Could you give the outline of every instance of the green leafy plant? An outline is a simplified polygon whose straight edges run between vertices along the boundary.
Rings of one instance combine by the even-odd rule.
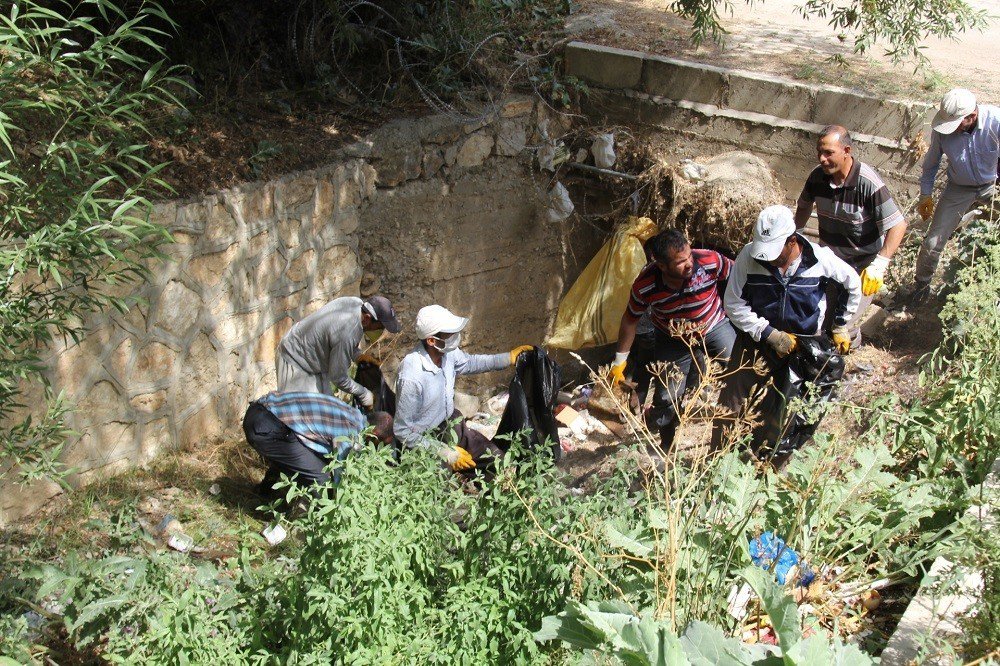
[[[89,313],[128,309],[128,285],[145,276],[143,260],[157,256],[157,246],[170,238],[165,230],[149,220],[149,194],[166,186],[156,177],[162,166],[148,163],[142,139],[150,119],[168,104],[181,105],[167,87],[182,84],[162,59],[165,34],[152,24],[171,25],[159,4],[144,2],[128,11],[111,0],[89,0],[72,4],[14,0],[0,14],[0,43],[3,53],[0,81],[0,260],[0,430],[0,480],[7,479],[15,468],[23,479],[60,476],[59,450],[68,432],[61,425],[66,406],[60,396],[37,390],[27,399],[26,388],[44,386],[45,373],[42,361],[46,346],[56,338],[79,340]]]

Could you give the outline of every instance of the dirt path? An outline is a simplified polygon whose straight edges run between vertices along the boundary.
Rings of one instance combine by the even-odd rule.
[[[968,86],[986,101],[1000,102],[1000,64],[990,55],[1000,39],[1000,21],[993,19],[985,32],[964,34],[959,40],[929,40],[924,51],[932,69],[927,72],[914,72],[912,64],[893,65],[880,51],[864,57],[853,56],[850,37],[845,41],[839,40],[835,30],[819,19],[805,20],[796,10],[803,0],[762,0],[751,6],[740,2],[734,2],[734,15],[723,15],[722,24],[729,33],[723,44],[708,44],[695,48],[689,43],[690,23],[667,10],[669,3],[664,0],[582,0],[579,10],[567,22],[567,27],[580,38],[608,45],[688,58],[712,64],[772,73],[818,83],[828,83],[860,88],[877,94],[936,100],[942,91],[954,85]],[[1000,0],[970,0],[972,5],[995,16],[1000,15]],[[847,61],[845,67],[836,67],[827,60],[832,56],[841,56]]]

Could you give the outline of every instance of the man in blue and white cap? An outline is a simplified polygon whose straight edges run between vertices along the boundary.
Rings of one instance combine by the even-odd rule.
[[[929,286],[944,247],[956,230],[963,216],[977,203],[991,200],[994,196],[1000,160],[1000,109],[994,106],[977,103],[975,95],[967,89],[957,88],[946,93],[932,122],[931,142],[923,163],[923,170],[920,182],[921,197],[916,208],[924,220],[934,215],[917,257],[914,286],[910,302],[919,303],[929,296]],[[936,206],[932,194],[942,155],[948,158],[947,183]]]
[[[390,301],[381,295],[365,299],[354,297],[337,298],[295,324],[280,341],[276,356],[277,388],[279,392],[308,392],[332,395],[337,387],[354,396],[360,406],[370,411],[374,404],[374,394],[350,377],[350,368],[361,352],[360,346],[363,339],[373,344],[386,331],[396,333],[401,329]]]
[[[811,242],[797,232],[792,210],[784,206],[770,206],[761,212],[754,227],[753,240],[740,251],[731,270],[724,300],[726,314],[738,333],[727,371],[727,381],[720,396],[720,404],[732,414],[717,418],[712,444],[717,447],[726,442],[726,433],[745,415],[747,397],[766,384],[776,372],[787,372],[786,358],[798,347],[797,336],[815,336],[820,334],[827,307],[832,308],[834,344],[844,353],[850,348],[847,326],[857,310],[861,297],[861,281],[857,272],[830,250]],[[765,426],[755,432],[754,443],[758,445],[775,438],[784,406],[775,402],[773,386],[758,409],[765,418]],[[827,303],[827,287],[832,282],[842,286],[836,303]],[[762,358],[769,371],[763,377],[753,368]]]
[[[461,413],[454,408],[455,379],[457,375],[474,374],[504,369],[513,364],[521,352],[532,350],[530,345],[519,346],[508,352],[489,355],[471,355],[460,349],[461,335],[469,320],[454,314],[440,305],[429,305],[417,312],[416,323],[417,345],[400,363],[396,386],[397,399],[394,428],[396,436],[405,448],[434,448],[453,471],[467,471],[476,467],[478,459],[491,453],[488,440],[481,434],[467,427]]]

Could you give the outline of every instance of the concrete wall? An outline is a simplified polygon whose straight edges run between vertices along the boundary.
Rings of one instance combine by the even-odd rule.
[[[816,134],[827,124],[845,124],[855,137],[855,154],[881,172],[894,192],[913,195],[919,171],[921,137],[932,114],[932,107],[924,102],[886,100],[836,86],[811,85],[772,76],[572,41],[566,49],[566,72],[593,86],[586,110],[591,119],[619,123],[659,137],[670,157],[694,157],[740,148],[761,156],[774,171],[791,198],[796,198],[809,171],[816,165]]]
[[[48,362],[51,385],[77,407],[67,424],[81,435],[66,447],[64,461],[78,470],[70,479],[78,484],[148,460],[163,450],[242,436],[239,425],[249,400],[275,387],[274,349],[292,322],[338,296],[379,291],[394,299],[408,332],[418,307],[436,301],[474,318],[466,344],[481,352],[505,349],[524,340],[541,341],[570,271],[576,270],[569,226],[539,222],[547,181],[530,170],[531,153],[524,148],[535,136],[539,112],[532,99],[517,97],[501,105],[493,116],[474,122],[443,116],[391,123],[331,158],[330,166],[269,182],[245,185],[194,200],[158,203],[152,215],[171,229],[177,241],[165,249],[169,260],[151,265],[152,279],[135,293],[141,300],[125,315],[110,313],[90,321],[90,332],[80,344],[57,343]],[[44,482],[24,488],[9,484],[0,489],[0,523],[28,513],[60,489]],[[28,404],[40,405],[41,386],[28,389]]]

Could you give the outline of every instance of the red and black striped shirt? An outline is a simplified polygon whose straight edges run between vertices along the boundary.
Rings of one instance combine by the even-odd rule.
[[[715,251],[700,249],[692,249],[694,268],[692,276],[684,282],[680,289],[674,289],[665,284],[660,271],[655,263],[648,264],[640,273],[632,285],[627,311],[629,317],[638,320],[648,308],[652,323],[663,332],[669,332],[670,322],[680,320],[696,325],[702,335],[708,331],[725,318],[721,290],[718,283],[728,279],[733,261]]]

